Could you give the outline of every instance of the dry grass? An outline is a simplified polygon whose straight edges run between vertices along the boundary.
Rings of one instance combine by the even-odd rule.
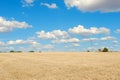
[[[26,54],[20,53],[1,53],[0,56],[0,80],[120,80],[120,53],[38,53],[40,54],[34,53],[30,53]]]

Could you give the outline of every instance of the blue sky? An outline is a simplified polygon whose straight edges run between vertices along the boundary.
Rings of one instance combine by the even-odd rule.
[[[33,50],[38,51],[85,51],[89,50],[91,51],[95,51],[100,48],[101,49],[105,47],[109,48],[112,51],[120,51],[120,4],[120,0],[114,0],[114,4],[112,0],[97,0],[99,1],[93,0],[1,0],[0,3],[0,11],[1,9],[0,16],[0,51],[18,50],[25,51]]]

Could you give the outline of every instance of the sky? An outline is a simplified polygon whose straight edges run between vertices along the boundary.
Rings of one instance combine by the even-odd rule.
[[[102,49],[106,47],[111,51],[120,51],[120,4],[120,0],[0,0],[0,51],[6,51],[6,52],[11,50],[20,51],[32,51],[30,50],[39,51],[89,51],[97,51],[98,49]]]

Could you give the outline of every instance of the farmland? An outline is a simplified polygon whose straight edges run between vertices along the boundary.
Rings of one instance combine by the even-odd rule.
[[[96,53],[90,52],[89,53],[85,52],[43,52],[41,53],[0,53],[0,80],[120,80],[120,53],[118,52],[112,52],[104,53],[100,52]]]

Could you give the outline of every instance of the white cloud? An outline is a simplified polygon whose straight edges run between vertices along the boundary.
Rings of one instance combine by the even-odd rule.
[[[75,7],[84,12],[92,12],[96,11],[105,12],[115,12],[120,11],[120,0],[64,0],[66,6],[69,8]]]
[[[50,33],[54,34],[57,38],[61,37],[59,38],[69,38],[70,37],[68,33],[65,31],[57,30],[55,30]]]
[[[51,9],[55,9],[58,8],[56,4],[56,3],[49,4],[47,3],[41,3],[41,5],[45,6]]]
[[[110,32],[110,30],[106,28],[102,27],[101,28],[93,27],[92,27],[89,29],[84,28],[84,26],[80,25],[76,26],[78,27],[70,28],[69,31],[70,33],[77,34],[83,36],[90,36],[100,34],[109,34]]]
[[[14,30],[12,29],[21,28],[27,28],[32,26],[27,23],[25,22],[21,22],[14,20],[10,20],[12,21],[8,20],[4,19],[6,18],[0,17],[0,32],[8,32]]]
[[[21,6],[24,7],[33,6],[33,4],[35,0],[23,0],[21,1],[23,5]]]
[[[119,33],[120,33],[120,29],[118,29],[114,32]]]
[[[111,36],[106,36],[108,37],[102,37],[101,39],[102,41],[111,40],[116,40],[116,38]]]
[[[37,34],[39,38],[44,39],[53,39],[64,38],[68,38],[69,36],[69,35],[66,31],[56,30],[50,32],[46,32],[42,30],[43,31],[37,32],[35,33]]]
[[[118,42],[116,40],[117,38],[110,36],[106,36],[108,37],[96,38],[86,38],[81,40],[81,42],[89,42],[93,41],[91,42],[100,41],[100,40],[103,41],[114,40],[113,42]]]
[[[97,41],[100,39],[96,38],[84,38],[86,39],[82,39],[81,41],[86,42]]]
[[[11,40],[6,43],[9,45],[18,45],[25,44],[29,44],[34,45],[39,44],[39,43],[33,40],[24,40],[18,39],[20,40],[14,40],[16,41]]]
[[[70,38],[66,39],[60,39],[52,40],[52,43],[76,43],[80,42],[80,40],[76,38]]]
[[[41,32],[37,32],[38,38],[45,39],[55,39],[56,38],[54,34],[50,33],[51,32],[39,31]]]
[[[10,40],[6,42],[4,42],[0,41],[0,47],[1,51],[4,51],[15,50],[13,49],[17,50],[26,51],[33,50],[37,50],[35,49],[39,50],[40,50],[41,46],[40,47],[41,44],[38,42],[34,40],[28,40],[30,39],[25,40],[19,39],[17,40]],[[21,45],[23,48],[24,49],[21,49]],[[23,45],[24,45],[24,46],[23,47]],[[25,47],[26,46],[28,47]],[[42,46],[42,47],[43,47],[44,46]],[[38,49],[38,48],[39,48],[40,49]]]
[[[79,47],[80,45],[76,43],[73,43],[72,46]]]

